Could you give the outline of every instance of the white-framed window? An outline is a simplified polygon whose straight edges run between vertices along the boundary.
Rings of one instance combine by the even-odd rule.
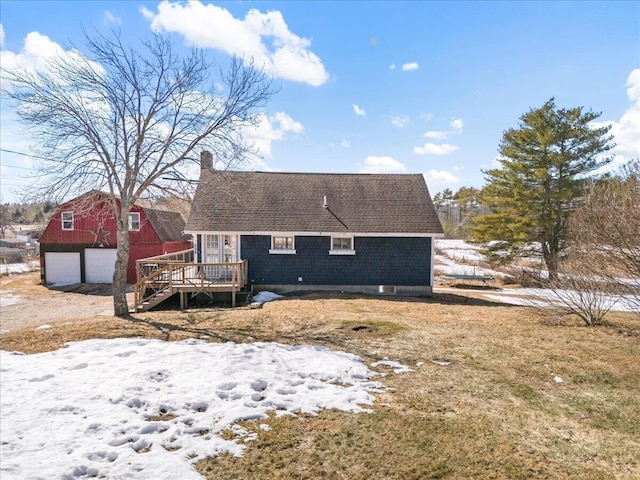
[[[350,236],[331,236],[331,248],[329,251],[329,255],[355,255],[354,244],[354,238]]]
[[[271,238],[271,248],[269,251],[270,254],[295,254],[295,236],[277,235],[273,235]]]
[[[204,235],[205,242],[204,255],[204,263],[217,263],[220,261],[219,256],[219,235]]]
[[[74,213],[71,211],[63,211],[61,214],[62,230],[74,230]]]
[[[129,231],[139,231],[140,229],[140,213],[138,212],[130,212],[129,215],[128,225],[129,227]]]
[[[240,239],[239,235],[227,234],[205,234],[202,239],[203,255],[203,263],[232,263],[240,261],[240,254],[239,249],[240,243]]]

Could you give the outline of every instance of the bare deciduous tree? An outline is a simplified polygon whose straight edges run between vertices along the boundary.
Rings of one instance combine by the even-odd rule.
[[[126,270],[129,253],[128,222],[130,209],[137,200],[158,190],[168,191],[181,184],[166,180],[167,177],[181,178],[190,162],[196,162],[201,149],[213,152],[219,168],[226,168],[242,160],[252,151],[240,139],[240,130],[257,121],[256,110],[265,105],[273,93],[269,80],[262,71],[238,59],[233,59],[228,70],[217,84],[212,77],[212,65],[201,50],[193,49],[184,57],[178,56],[168,36],[156,35],[144,42],[139,51],[122,43],[119,32],[108,36],[97,34],[93,37],[85,34],[88,57],[74,49],[49,61],[46,72],[22,71],[2,71],[2,95],[14,102],[18,116],[38,145],[33,146],[40,156],[50,159],[42,163],[39,174],[45,182],[36,189],[39,197],[59,198],[95,189],[109,192],[117,224],[117,259],[113,282],[115,315],[128,316],[126,297]]]
[[[635,304],[640,312],[640,160],[634,160],[625,165],[619,175],[588,186],[582,202],[570,218],[569,226],[574,251],[585,252],[581,255],[593,274],[606,279],[612,284],[616,284],[619,291]]]
[[[547,305],[566,313],[577,315],[589,326],[602,324],[605,316],[619,301],[621,292],[617,284],[611,283],[609,279],[597,276],[593,270],[593,260],[584,252],[565,259],[561,264],[559,275],[546,286],[552,294]]]

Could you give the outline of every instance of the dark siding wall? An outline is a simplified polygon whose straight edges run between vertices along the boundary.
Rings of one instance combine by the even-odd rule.
[[[317,285],[389,285],[422,286],[429,285],[431,252],[431,238],[408,238],[356,237],[354,241],[355,255],[329,255],[330,237],[296,237],[295,241],[296,255],[269,254],[271,240],[269,236],[242,236],[241,243],[242,258],[249,260],[249,281],[258,284],[290,285],[294,284]],[[298,282],[298,277],[302,277],[302,282]]]

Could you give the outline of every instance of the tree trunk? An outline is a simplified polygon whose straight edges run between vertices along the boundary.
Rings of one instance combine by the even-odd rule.
[[[129,219],[129,209],[122,208],[118,219],[117,238],[117,255],[113,280],[113,291],[114,315],[120,317],[125,317],[129,315],[129,310],[126,297],[127,279],[127,271],[129,256],[129,227],[128,223]]]
[[[555,281],[558,277],[558,264],[559,252],[556,250],[552,250],[547,246],[543,246],[543,257],[548,270],[549,278],[550,281]]]

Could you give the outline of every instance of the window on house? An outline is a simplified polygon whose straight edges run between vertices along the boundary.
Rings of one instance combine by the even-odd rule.
[[[61,220],[62,218],[62,230],[73,230],[74,228],[74,216],[72,211],[63,211],[61,215],[62,215]]]
[[[355,251],[353,245],[354,240],[353,237],[343,236],[331,236],[331,249],[329,252],[330,255],[355,255]]]
[[[272,236],[272,244],[269,253],[273,253],[278,254],[282,253],[289,254],[295,254],[294,236]]]
[[[129,231],[139,231],[140,229],[140,213],[138,212],[131,212],[129,215]]]
[[[205,246],[204,253],[205,263],[216,263],[220,261],[219,256],[219,235],[205,235]]]

